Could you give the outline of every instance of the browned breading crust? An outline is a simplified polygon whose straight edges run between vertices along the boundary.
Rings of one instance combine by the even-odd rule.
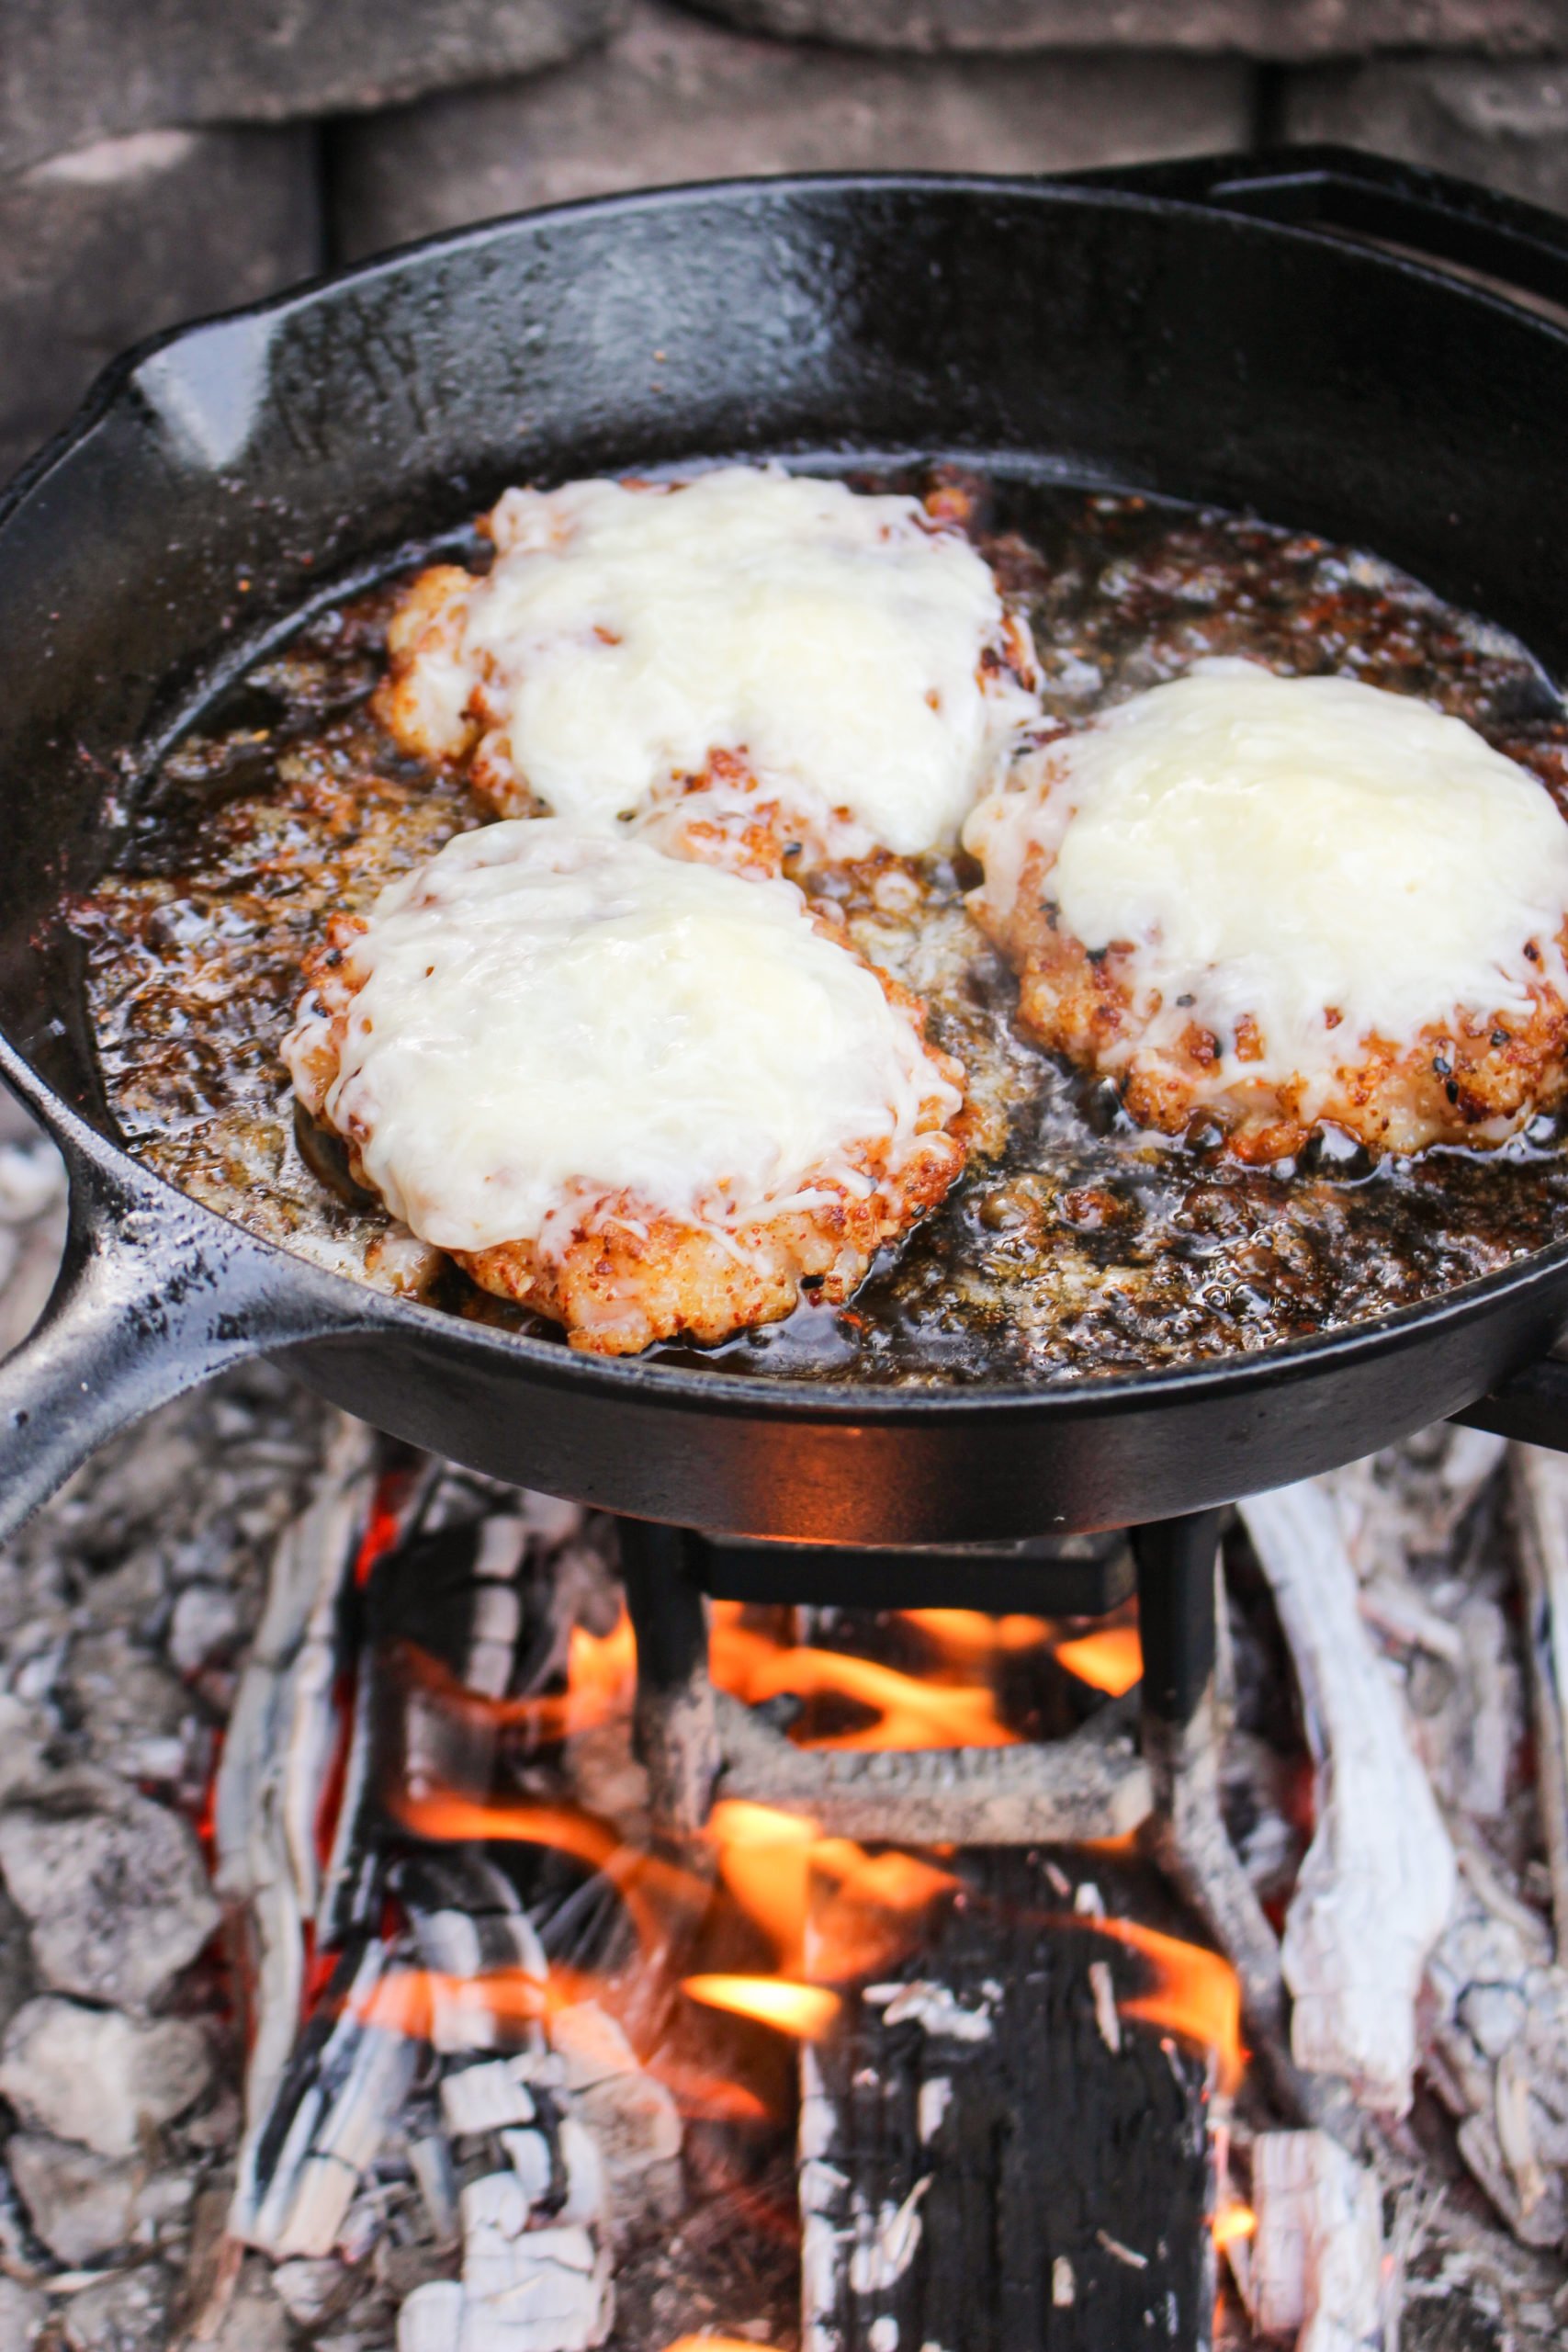
[[[1428,1026],[1413,1044],[1350,1038],[1329,1096],[1308,1107],[1299,1076],[1277,1082],[1237,1075],[1235,1067],[1261,1059],[1267,1045],[1246,1017],[1234,1038],[1222,1040],[1193,1020],[1174,1046],[1152,1045],[1144,1035],[1151,1012],[1137,1011],[1133,947],[1117,942],[1093,955],[1061,922],[1048,883],[1056,854],[1034,843],[1024,860],[1016,898],[1000,918],[980,892],[970,899],[972,910],[1020,977],[1019,1016],[1029,1034],[1080,1068],[1114,1078],[1126,1111],[1139,1125],[1172,1136],[1214,1127],[1234,1158],[1259,1166],[1299,1153],[1315,1126],[1331,1122],[1376,1153],[1408,1154],[1442,1142],[1479,1147],[1500,1141],[1537,1111],[1552,1109],[1568,1092],[1568,1005],[1544,977],[1532,990],[1533,1010],[1526,1021],[1515,1011],[1484,1017],[1457,1012],[1447,1023]]]
[[[705,1345],[791,1313],[807,1289],[826,1304],[842,1304],[863,1278],[874,1254],[941,1202],[964,1166],[964,1114],[944,1125],[942,1099],[934,1094],[923,1102],[917,1122],[918,1145],[897,1168],[889,1166],[887,1139],[870,1137],[848,1157],[872,1183],[863,1198],[833,1178],[807,1175],[801,1185],[824,1196],[811,1205],[723,1228],[671,1216],[623,1193],[608,1195],[582,1190],[563,1245],[517,1238],[478,1251],[450,1253],[481,1287],[561,1323],[573,1348],[604,1354],[634,1354],[658,1340],[683,1338]],[[302,969],[329,1019],[313,1051],[297,1066],[297,1086],[306,1111],[323,1122],[357,985],[353,944],[369,926],[360,918],[339,914]],[[891,1002],[908,1012],[923,1042],[926,1010],[919,999],[869,964]],[[361,1154],[370,1136],[349,1120],[340,1130],[355,1182],[374,1190]],[[961,1064],[927,1044],[934,1077],[962,1092],[965,1076]],[[855,955],[830,924],[818,922],[845,955]]]

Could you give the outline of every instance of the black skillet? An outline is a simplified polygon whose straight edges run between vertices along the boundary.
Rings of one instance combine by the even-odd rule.
[[[873,1545],[1008,1538],[1163,1519],[1324,1469],[1448,1414],[1568,1446],[1568,1371],[1546,1352],[1568,1323],[1568,1242],[1415,1309],[1234,1362],[1057,1386],[877,1392],[591,1358],[376,1295],[261,1243],[143,1171],[118,1148],[96,1070],[76,944],[60,919],[61,894],[96,876],[161,743],[290,616],[492,499],[503,485],[734,453],[956,454],[993,466],[1220,503],[1370,548],[1518,635],[1559,681],[1568,674],[1568,334],[1560,321],[1416,259],[1459,265],[1568,307],[1568,223],[1442,179],[1330,150],[1049,181],[909,176],[736,183],[610,200],[476,227],[143,347],[107,372],[75,424],[0,501],[0,755],[7,831],[0,892],[0,1068],[62,1143],[73,1175],[67,1264],[40,1329],[0,1370],[0,1528],[14,1526],[110,1432],[241,1356],[263,1351],[359,1416],[475,1467],[626,1513],[729,1532]]]

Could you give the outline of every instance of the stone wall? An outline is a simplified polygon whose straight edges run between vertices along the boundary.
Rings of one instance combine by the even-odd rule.
[[[62,423],[104,361],[130,340],[182,318],[244,300],[342,259],[499,210],[642,184],[738,173],[849,167],[1047,171],[1286,140],[1340,139],[1463,173],[1545,203],[1568,207],[1568,0],[0,0],[0,480]]]

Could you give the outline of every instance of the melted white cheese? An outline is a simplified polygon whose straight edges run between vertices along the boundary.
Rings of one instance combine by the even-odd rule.
[[[637,840],[581,834],[554,820],[504,821],[453,839],[428,865],[383,891],[346,964],[357,988],[324,1110],[338,1129],[354,1135],[369,1181],[414,1235],[449,1250],[474,1250],[510,1240],[565,1241],[587,1198],[626,1191],[649,1208],[720,1227],[814,1202],[813,1181],[836,1178],[863,1196],[871,1182],[853,1163],[853,1146],[889,1137],[893,1168],[921,1148],[915,1125],[924,1101],[955,1113],[961,1100],[930,1062],[909,1015],[891,1004],[873,973],[816,928],[795,887],[669,860]],[[285,1050],[300,1070],[324,1035],[325,1015],[308,1005]]]
[[[958,531],[935,527],[913,498],[857,495],[844,485],[762,469],[726,468],[671,489],[586,480],[549,492],[508,491],[491,517],[498,557],[487,579],[466,597],[457,659],[435,645],[424,704],[448,732],[477,683],[513,775],[560,818],[602,827],[638,809],[674,777],[702,773],[713,751],[734,752],[827,839],[833,811],[848,810],[855,830],[834,844],[840,854],[863,854],[874,843],[908,854],[951,841],[976,797],[998,778],[1019,727],[1038,714],[1033,697],[1007,674],[980,675],[981,655],[1000,642],[1004,612],[989,567]]]
[[[1032,842],[1056,853],[1043,894],[1059,906],[1062,925],[1091,951],[1118,942],[1133,946],[1140,1012],[1161,1001],[1147,1040],[1156,1044],[1196,1019],[1228,1044],[1239,1017],[1250,1012],[1263,1032],[1264,1060],[1247,1066],[1259,1078],[1326,1071],[1371,1035],[1398,1044],[1460,1012],[1529,1012],[1532,984],[1568,982],[1557,940],[1568,910],[1568,828],[1539,779],[1491,749],[1471,727],[1420,702],[1340,677],[1279,678],[1246,662],[1213,661],[1184,679],[1144,693],[1024,763],[1024,788],[993,796],[972,814],[964,841],[986,864],[985,899],[1004,920]]]

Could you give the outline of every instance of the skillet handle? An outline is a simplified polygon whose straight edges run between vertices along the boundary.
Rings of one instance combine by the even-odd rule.
[[[1067,175],[1068,184],[1089,185],[1275,220],[1288,226],[1345,232],[1396,245],[1411,255],[1479,273],[1511,288],[1568,309],[1568,221],[1550,211],[1418,166],[1335,145],[1304,145]]]
[[[129,1182],[104,1165],[51,1119],[72,1177],[69,1226],[62,1269],[35,1331],[0,1363],[0,1540],[9,1536],[110,1436],[240,1359],[355,1324],[357,1317],[326,1309],[310,1269],[294,1266],[236,1227],[220,1225],[156,1180],[134,1172]]]

